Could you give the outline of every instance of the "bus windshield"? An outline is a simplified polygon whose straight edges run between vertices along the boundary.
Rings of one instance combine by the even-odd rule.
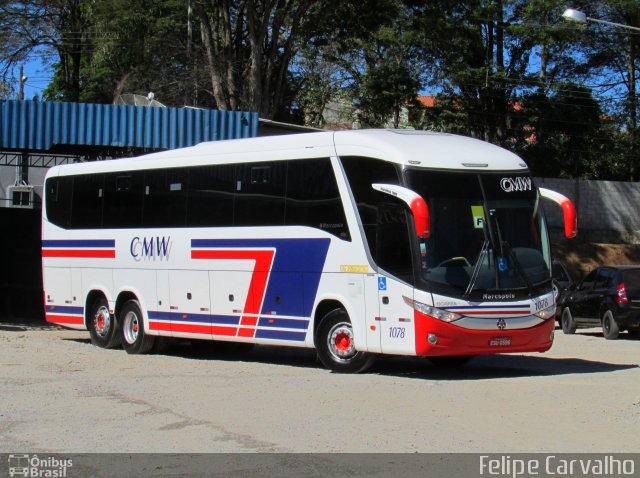
[[[420,239],[420,277],[427,289],[437,293],[474,300],[511,299],[538,294],[542,287],[550,287],[550,254],[548,237],[542,211],[538,204],[537,192],[529,173],[521,172],[480,173],[431,171],[408,169],[406,173],[407,186],[426,199],[430,210],[432,236],[428,239]]]

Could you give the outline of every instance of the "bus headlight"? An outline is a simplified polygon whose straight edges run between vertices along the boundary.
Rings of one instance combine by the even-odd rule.
[[[462,316],[453,312],[448,311],[424,304],[420,302],[410,299],[403,295],[404,302],[411,307],[419,312],[442,321],[447,322],[453,322],[461,318]]]
[[[548,319],[556,315],[556,305],[541,310],[535,313],[534,315],[544,320]]]

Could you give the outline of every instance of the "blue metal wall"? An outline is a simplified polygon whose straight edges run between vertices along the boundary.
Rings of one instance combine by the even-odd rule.
[[[55,145],[130,147],[157,149],[172,149],[194,145],[201,142],[252,137],[257,136],[258,113],[180,108],[167,108],[75,103],[6,100],[0,102],[0,149],[36,151],[46,151]]]

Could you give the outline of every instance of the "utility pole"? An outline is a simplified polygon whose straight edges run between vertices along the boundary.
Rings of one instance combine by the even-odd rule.
[[[187,0],[187,63],[188,75],[190,76],[189,80],[193,80],[193,88],[188,86],[186,95],[187,97],[185,103],[189,104],[196,107],[195,86],[196,81],[194,71],[194,63],[192,58],[193,42],[193,30],[192,26],[193,20],[193,9],[192,0]]]
[[[23,65],[20,65],[19,70],[19,85],[18,100],[24,100],[24,82],[25,78],[23,72]]]

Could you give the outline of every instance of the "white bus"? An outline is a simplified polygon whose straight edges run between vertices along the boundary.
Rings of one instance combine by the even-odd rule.
[[[215,142],[133,158],[59,166],[49,170],[45,185],[42,250],[46,316],[49,322],[89,332],[93,343],[101,347],[122,347],[129,353],[148,353],[159,337],[316,348],[321,362],[333,371],[356,372],[367,368],[376,354],[424,356],[437,363],[462,363],[470,356],[508,352],[546,351],[552,346],[555,314],[549,239],[540,199],[543,195],[563,205],[566,235],[576,235],[575,211],[570,201],[555,192],[536,188],[526,164],[518,156],[488,143],[453,135],[418,131],[364,130],[314,133]]]

